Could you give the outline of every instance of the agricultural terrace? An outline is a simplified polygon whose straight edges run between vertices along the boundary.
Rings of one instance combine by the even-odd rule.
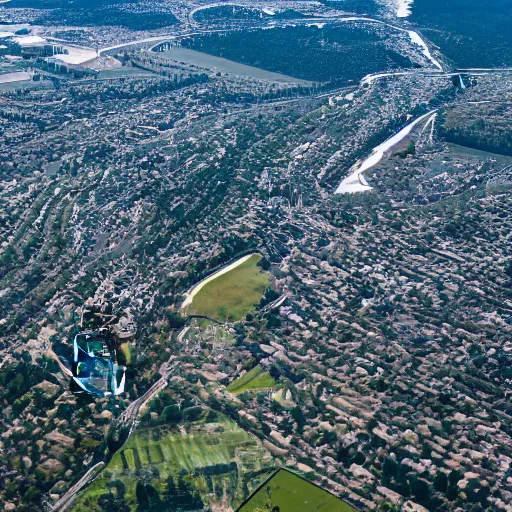
[[[251,311],[260,300],[269,284],[269,273],[262,270],[258,264],[262,257],[258,253],[243,258],[214,274],[197,285],[188,295],[182,306],[195,314],[204,315],[222,321],[238,321]]]
[[[279,510],[279,512],[356,512],[354,508],[328,492],[289,471],[281,469],[267,482],[262,485],[260,489],[256,491],[252,497],[239,508],[237,512],[261,512],[269,510]]]
[[[276,386],[277,383],[270,374],[262,369],[260,365],[258,365],[243,376],[233,381],[227,388],[231,393],[238,394],[248,391],[270,388]]]
[[[193,510],[222,503],[235,508],[270,475],[275,467],[270,453],[263,448],[260,441],[243,430],[228,418],[212,411],[208,411],[197,421],[173,425],[167,424],[152,428],[140,428],[113,457],[103,472],[77,500],[72,512],[102,512],[109,498],[121,510],[137,511],[141,508],[140,496],[151,496],[151,502],[163,505],[175,506],[177,510]]]

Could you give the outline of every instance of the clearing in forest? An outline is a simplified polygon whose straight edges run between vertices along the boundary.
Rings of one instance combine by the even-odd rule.
[[[261,269],[258,264],[262,257],[258,254],[253,254],[240,260],[214,274],[200,283],[190,292],[185,300],[184,305],[189,311],[199,315],[204,315],[220,321],[238,321],[251,311],[260,300],[269,284],[269,274]]]

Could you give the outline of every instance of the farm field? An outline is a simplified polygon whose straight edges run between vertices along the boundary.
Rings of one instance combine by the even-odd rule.
[[[253,254],[239,265],[206,283],[194,296],[190,308],[192,312],[222,321],[238,321],[254,308],[259,301],[269,284],[269,274],[261,270],[257,265],[261,258],[260,254]]]
[[[289,471],[281,469],[266,483],[245,503],[236,512],[253,512],[267,510],[273,510],[278,507],[279,512],[294,512],[298,511],[305,512],[355,512],[354,508],[328,492]]]
[[[232,382],[227,388],[227,390],[235,394],[239,394],[250,390],[270,388],[277,384],[270,374],[266,372],[258,365],[242,377]]]
[[[175,47],[170,50],[163,52],[158,52],[159,56],[167,57],[175,61],[184,62],[209,69],[217,70],[228,73],[242,75],[259,79],[279,82],[284,83],[292,83],[311,84],[309,82],[256,67],[247,65],[198,51],[180,47]]]
[[[139,429],[113,457],[101,475],[78,499],[73,512],[99,512],[103,510],[102,506],[114,486],[119,500],[119,489],[122,489],[122,505],[135,512],[139,504],[137,498],[137,487],[143,480],[162,505],[172,503],[183,506],[216,504],[226,498],[234,508],[273,471],[273,458],[262,446],[259,440],[251,436],[228,418],[209,411],[205,417],[195,422],[178,425],[166,425]],[[192,511],[196,508],[185,508]],[[141,475],[147,475],[142,480]]]

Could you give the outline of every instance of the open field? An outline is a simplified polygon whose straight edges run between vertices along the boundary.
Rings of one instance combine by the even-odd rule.
[[[220,57],[182,47],[175,47],[170,50],[158,54],[164,56],[176,61],[184,62],[208,69],[216,70],[227,73],[241,75],[259,79],[285,83],[291,83],[310,84],[310,82],[279,73],[277,73],[256,67],[247,65]]]
[[[266,483],[244,504],[236,512],[252,512],[268,510],[273,510],[273,507],[279,507],[279,512],[352,512],[356,510],[335,496],[287,470],[280,470]]]
[[[2,74],[0,74],[0,84],[7,83],[17,82],[22,81],[30,81],[31,79],[31,75],[27,72],[21,71],[23,72],[17,72]]]
[[[235,394],[239,394],[250,390],[270,388],[276,385],[276,382],[268,372],[264,372],[262,368],[258,365],[242,377],[232,382],[227,388],[231,392]]]
[[[218,320],[238,321],[253,309],[254,305],[258,303],[269,283],[269,274],[261,270],[257,265],[261,258],[260,254],[253,254],[239,265],[207,282],[193,297],[190,308],[195,314],[205,315]]]
[[[98,499],[106,494],[114,481],[121,482],[124,487],[124,503],[133,511],[137,510],[136,486],[141,474],[152,474],[150,485],[158,492],[160,499],[164,502],[170,479],[182,479],[182,484],[188,487],[188,495],[198,495],[204,504],[215,504],[227,492],[228,502],[235,507],[239,505],[243,499],[267,478],[272,470],[273,459],[261,445],[259,440],[251,436],[229,419],[214,413],[201,420],[176,426],[164,425],[158,427],[139,429],[113,457],[103,473],[78,499],[72,512],[99,512],[103,509],[98,504]]]

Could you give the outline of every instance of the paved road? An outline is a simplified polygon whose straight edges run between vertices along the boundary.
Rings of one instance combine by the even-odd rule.
[[[79,491],[96,478],[105,465],[104,461],[101,461],[89,469],[84,476],[61,497],[51,508],[51,512],[62,512],[68,509],[74,502]]]
[[[228,29],[221,29],[219,30],[207,30],[190,32],[181,34],[177,33],[171,34],[166,34],[159,36],[154,36],[150,37],[126,42],[103,48],[98,50],[98,54],[100,55],[107,52],[130,46],[139,45],[137,44],[156,43],[170,41],[180,38],[188,37],[196,35],[200,35],[205,33],[224,32],[228,32]]]

